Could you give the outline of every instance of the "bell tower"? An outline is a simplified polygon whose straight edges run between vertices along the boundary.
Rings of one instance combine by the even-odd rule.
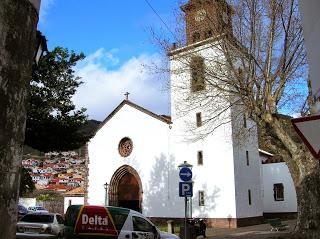
[[[225,0],[189,0],[187,4],[181,6],[182,11],[185,13],[186,29],[187,45],[202,41],[212,37],[216,37],[223,33],[227,33],[232,32],[232,25],[231,21],[232,9]]]

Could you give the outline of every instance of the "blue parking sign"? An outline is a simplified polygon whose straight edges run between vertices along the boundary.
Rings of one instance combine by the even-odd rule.
[[[193,195],[193,182],[179,182],[179,196],[182,197],[192,197]]]

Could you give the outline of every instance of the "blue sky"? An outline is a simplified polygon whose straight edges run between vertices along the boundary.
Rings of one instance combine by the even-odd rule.
[[[128,90],[131,94],[129,99],[157,113],[169,114],[169,98],[165,81],[167,77],[152,74],[146,65],[156,64],[160,65],[164,63],[160,59],[164,57],[159,48],[153,43],[149,28],[159,29],[165,27],[144,0],[125,0],[121,1],[113,0],[42,0],[42,3],[38,28],[47,37],[49,50],[57,46],[66,47],[77,52],[84,52],[87,58],[76,67],[77,74],[82,77],[84,82],[73,99],[78,107],[85,107],[90,118],[102,120],[119,104],[124,97],[123,94]],[[175,24],[174,13],[178,8],[181,1],[177,0],[148,0],[173,31]],[[170,37],[170,31],[165,32]]]

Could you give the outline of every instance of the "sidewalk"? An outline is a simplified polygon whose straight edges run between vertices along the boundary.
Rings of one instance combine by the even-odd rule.
[[[207,229],[206,233],[208,238],[217,239],[233,238],[240,239],[264,239],[279,238],[277,239],[284,238],[288,238],[289,233],[293,230],[295,226],[296,220],[291,220],[287,221],[283,221],[283,223],[288,225],[289,226],[287,230],[285,230],[277,232],[275,231],[271,232],[270,230],[271,228],[269,224],[261,224],[252,226],[236,228],[236,229],[215,228],[211,228]]]

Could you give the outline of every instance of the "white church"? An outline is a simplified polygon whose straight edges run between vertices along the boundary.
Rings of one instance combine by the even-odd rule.
[[[210,90],[210,87],[205,85],[205,81],[199,83],[199,74],[194,73],[192,66],[186,67],[189,62],[197,61],[196,66],[205,66],[209,58],[220,53],[213,45],[216,39],[212,32],[204,28],[207,15],[214,17],[221,13],[221,1],[210,0],[204,5],[197,5],[195,0],[191,0],[180,8],[185,12],[187,44],[183,47],[172,49],[168,54],[170,62],[171,116],[158,115],[132,102],[127,98],[120,103],[106,118],[100,125],[94,136],[88,144],[88,176],[86,202],[91,205],[111,205],[131,208],[141,212],[151,219],[165,221],[169,219],[180,220],[184,217],[184,198],[179,197],[179,165],[185,161],[192,165],[193,181],[193,197],[188,199],[188,217],[206,218],[208,225],[218,227],[238,227],[262,222],[263,214],[294,214],[297,210],[296,197],[292,179],[285,163],[274,160],[271,154],[259,149],[258,144],[257,130],[254,123],[244,117],[238,118],[237,109],[232,107],[223,115],[225,122],[204,137],[196,138],[202,131],[207,130],[206,121],[210,116],[205,103],[197,99]],[[240,127],[242,131],[249,127],[252,132],[246,137],[235,137]],[[230,25],[230,11],[224,7],[226,15],[219,20]]]

